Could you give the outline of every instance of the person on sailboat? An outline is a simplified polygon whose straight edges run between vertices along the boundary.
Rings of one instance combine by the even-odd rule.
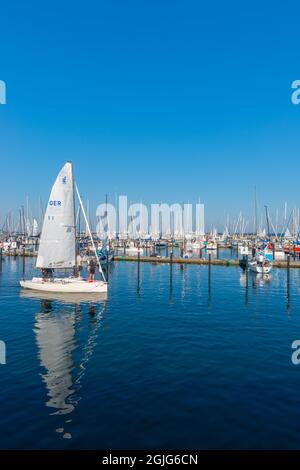
[[[260,253],[258,257],[258,263],[261,267],[262,265],[263,267],[264,257],[262,253]]]
[[[50,268],[44,268],[43,267],[42,272],[43,281],[46,282],[52,279],[53,278],[54,270]]]
[[[89,264],[89,281],[94,281],[95,277],[96,267],[95,262],[93,258],[91,258]]]
[[[81,277],[81,273],[83,268],[82,261],[83,263],[83,260],[80,254],[79,252],[76,258],[77,264],[76,277]]]

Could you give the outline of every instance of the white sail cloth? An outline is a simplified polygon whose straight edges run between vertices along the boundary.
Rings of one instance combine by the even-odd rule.
[[[76,235],[75,220],[74,197],[73,170],[72,162],[67,162],[59,173],[52,189],[45,214],[38,255],[36,266],[39,268],[71,268],[75,266],[76,262]]]

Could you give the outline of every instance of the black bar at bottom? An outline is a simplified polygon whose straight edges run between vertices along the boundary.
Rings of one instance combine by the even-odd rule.
[[[141,451],[123,451],[119,450],[113,451],[94,450],[88,451],[73,450],[59,451],[55,450],[35,451],[12,451],[0,450],[0,463],[11,462],[24,463],[28,462],[33,463],[54,463],[73,462],[80,463],[95,463],[97,466],[120,465],[124,468],[136,468],[146,464],[156,467],[168,467],[171,465],[186,465],[197,466],[207,463],[240,463],[249,464],[258,462],[263,463],[274,462],[281,463],[286,467],[287,462],[300,463],[300,451],[294,451],[212,451],[182,450],[178,451],[174,450],[164,451],[157,450]]]

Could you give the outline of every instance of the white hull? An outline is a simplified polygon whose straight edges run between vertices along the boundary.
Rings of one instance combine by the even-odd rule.
[[[54,301],[57,300],[64,303],[70,303],[93,302],[105,302],[107,299],[107,292],[100,292],[92,294],[83,293],[79,293],[57,292],[44,292],[35,290],[27,289],[21,289],[20,296],[24,299],[52,300]]]
[[[28,298],[42,300],[59,301],[65,303],[103,302],[107,300],[107,293],[75,293],[53,292],[49,292],[37,291],[29,289],[22,289],[19,295],[23,298]]]
[[[250,271],[251,271],[258,274],[269,274],[272,268],[272,266],[260,266],[255,262],[253,263],[249,263],[249,267]]]
[[[217,244],[209,244],[206,246],[206,250],[210,251],[213,250],[217,250]]]
[[[107,292],[107,283],[102,281],[94,281],[90,282],[82,279],[72,278],[54,278],[53,280],[45,281],[41,278],[33,278],[32,280],[28,280],[20,281],[20,286],[26,289],[30,289],[36,291],[48,292],[61,293],[85,293],[89,294],[98,293],[103,293]]]
[[[137,253],[143,254],[143,249],[141,248],[129,247],[131,248],[126,248],[126,254],[130,254],[132,255],[139,254]]]
[[[186,250],[189,251],[194,252],[192,251],[197,251],[205,247],[203,246],[205,245],[201,245],[198,243],[192,243],[194,244],[190,244],[186,246]]]

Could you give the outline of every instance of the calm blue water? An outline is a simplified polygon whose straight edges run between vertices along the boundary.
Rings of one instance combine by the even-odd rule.
[[[169,267],[165,265],[140,264],[140,285],[137,276],[137,263],[116,262],[110,271],[110,289],[107,301],[91,302],[68,299],[50,300],[20,295],[18,284],[22,271],[22,261],[9,258],[3,263],[3,271],[0,275],[0,339],[7,343],[7,364],[0,366],[1,413],[0,418],[0,447],[28,449],[114,449],[161,448],[180,449],[300,448],[300,367],[291,364],[291,342],[300,338],[300,270],[291,270],[291,294],[288,306],[285,270],[274,270],[268,280],[249,276],[248,295],[245,288],[246,278],[239,267],[212,267],[210,290],[207,266],[174,266],[172,291],[170,287]],[[28,276],[34,260],[26,260]]]

